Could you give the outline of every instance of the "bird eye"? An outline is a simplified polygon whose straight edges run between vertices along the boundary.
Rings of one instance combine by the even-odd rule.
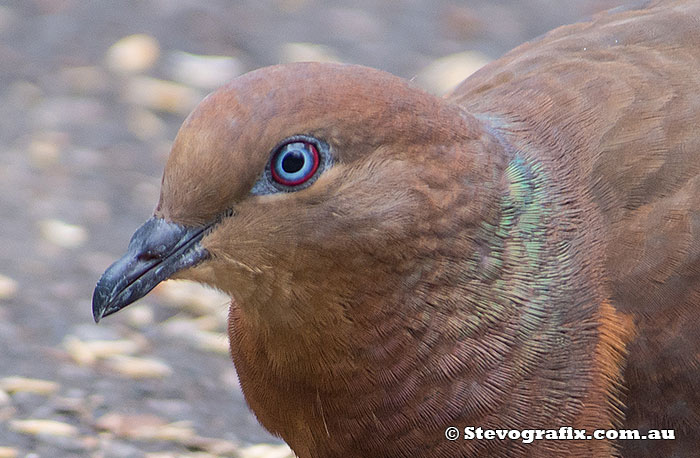
[[[315,174],[319,167],[320,159],[317,147],[312,143],[304,141],[296,141],[281,146],[272,157],[270,165],[270,170],[272,177],[275,182],[284,186],[296,186],[305,183]]]
[[[311,186],[320,175],[334,163],[330,145],[321,139],[305,134],[298,134],[286,138],[271,150],[270,157],[262,174],[254,184],[250,191],[252,195],[267,195],[282,192],[296,192]]]

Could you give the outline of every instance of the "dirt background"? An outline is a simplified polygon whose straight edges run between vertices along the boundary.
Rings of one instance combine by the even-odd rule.
[[[558,25],[584,19],[599,11],[620,5],[622,0],[431,1],[409,0],[361,1],[283,0],[202,1],[194,0],[1,0],[0,5],[0,457],[133,457],[288,456],[288,450],[259,426],[245,404],[226,350],[225,323],[226,297],[185,284],[169,282],[137,304],[95,326],[91,314],[91,292],[101,272],[123,252],[133,231],[149,216],[157,200],[160,176],[171,142],[188,111],[212,88],[243,72],[290,60],[337,60],[377,67],[419,82],[434,91],[443,90],[486,61]]]

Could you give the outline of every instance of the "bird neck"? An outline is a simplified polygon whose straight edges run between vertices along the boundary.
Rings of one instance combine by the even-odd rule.
[[[381,273],[363,272],[373,279],[355,299],[353,321],[326,312],[337,308],[329,305],[304,318],[298,329],[288,326],[262,329],[235,306],[231,309],[231,348],[247,400],[265,426],[294,444],[315,444],[320,434],[334,436],[351,428],[362,441],[403,435],[419,444],[418,431],[425,431],[427,418],[433,430],[443,432],[445,426],[487,424],[512,428],[573,426],[596,428],[612,427],[619,413],[615,399],[624,345],[620,319],[607,302],[596,255],[585,251],[597,246],[594,234],[581,233],[581,196],[572,196],[553,167],[524,152],[514,151],[495,186],[499,190],[478,228],[455,227],[435,243],[424,243],[425,251],[415,253],[415,271],[401,273],[401,283],[382,283]]]

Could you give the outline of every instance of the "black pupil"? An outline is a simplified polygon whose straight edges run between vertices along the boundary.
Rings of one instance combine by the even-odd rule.
[[[284,171],[288,173],[295,173],[302,169],[304,165],[305,160],[304,155],[301,151],[297,150],[288,151],[283,158],[281,166]]]

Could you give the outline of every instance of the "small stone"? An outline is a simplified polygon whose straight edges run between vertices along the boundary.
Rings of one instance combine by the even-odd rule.
[[[9,424],[11,430],[21,433],[35,436],[42,435],[48,435],[68,437],[73,437],[78,435],[78,429],[74,426],[67,423],[52,420],[40,419],[28,419],[24,420],[12,420]]]
[[[153,453],[146,453],[144,456],[147,458],[222,458],[218,455],[212,455],[211,453],[203,452],[176,453],[160,452],[155,452]]]
[[[202,315],[215,314],[221,311],[225,313],[228,309],[230,299],[226,294],[195,282],[180,280],[169,280],[158,285],[153,291],[159,298],[163,299],[166,304],[177,307],[197,315]]]
[[[118,436],[131,439],[172,441],[182,443],[186,442],[196,436],[194,431],[188,422],[180,422],[170,423],[159,417],[152,415],[127,415],[116,413],[108,413],[98,419],[95,426],[99,429],[109,431]]]
[[[223,307],[215,310],[212,314],[204,315],[194,318],[193,321],[198,330],[205,331],[210,331],[214,332],[218,330],[221,331],[226,331],[228,312],[227,308]],[[228,297],[224,298],[228,300]]]
[[[198,55],[180,51],[176,51],[171,54],[168,59],[171,67],[172,78],[176,81],[183,84],[209,90],[214,89],[220,86],[244,72],[244,67],[240,60],[234,57],[203,55]]]
[[[106,56],[106,62],[108,67],[114,71],[122,73],[138,73],[147,70],[153,66],[159,57],[160,51],[159,43],[154,37],[144,34],[137,34],[124,37],[113,44],[109,49]]]
[[[188,421],[183,421],[166,424],[151,430],[145,428],[140,431],[138,438],[150,440],[171,441],[181,443],[187,443],[191,438],[195,436],[195,432]]]
[[[10,404],[11,400],[11,399],[8,393],[2,389],[0,389],[0,407],[4,407]]]
[[[56,413],[67,414],[74,416],[89,416],[89,408],[84,397],[66,397],[58,396],[52,399],[53,409]]]
[[[28,151],[32,164],[33,165],[39,168],[45,168],[54,165],[58,162],[60,151],[56,144],[43,141],[34,141],[28,146]]]
[[[240,446],[232,442],[221,439],[197,436],[188,440],[184,445],[190,448],[194,448],[202,450],[208,454],[212,454],[214,456],[239,456],[238,453]]]
[[[18,289],[18,285],[15,280],[7,276],[0,274],[0,300],[7,300],[11,299],[15,297]]]
[[[16,393],[29,393],[46,396],[53,394],[59,389],[60,385],[56,382],[45,380],[15,376],[0,378],[0,390],[13,394]]]
[[[87,232],[82,226],[74,225],[55,219],[46,219],[39,222],[41,235],[48,241],[53,244],[65,248],[75,248],[83,245],[87,238]]]
[[[280,54],[280,61],[285,63],[298,62],[340,62],[340,59],[335,55],[334,51],[327,46],[309,43],[285,43],[282,47]]]
[[[444,94],[455,87],[467,77],[489,62],[488,58],[480,53],[473,51],[459,53],[450,55],[437,59],[420,72],[416,79],[419,84],[428,90],[436,94]]]
[[[137,76],[130,79],[126,87],[124,97],[127,102],[139,106],[149,108],[154,110],[185,115],[189,113],[198,103],[202,97],[198,91],[181,84],[174,82],[141,76]]]
[[[292,458],[295,456],[292,451],[288,446],[284,445],[260,444],[250,446],[241,449],[238,451],[240,458]]]
[[[215,314],[208,314],[199,316],[195,318],[183,318],[183,315],[178,315],[166,321],[163,327],[165,333],[175,336],[179,334],[193,334],[202,331],[216,332],[218,330],[222,331],[226,329],[226,319],[223,315],[220,320]]]
[[[88,346],[78,339],[72,336],[68,336],[64,341],[63,346],[74,361],[80,365],[92,365],[97,359]]]
[[[19,452],[16,448],[10,447],[0,447],[0,458],[15,458],[17,457]]]
[[[122,355],[118,355],[107,359],[106,363],[108,367],[123,376],[136,379],[143,378],[159,378],[171,375],[173,371],[168,364],[160,360],[148,358],[141,358]]]
[[[69,136],[65,132],[45,131],[33,137],[27,147],[27,150],[32,166],[43,169],[56,165],[60,159],[61,153],[65,147],[69,144],[70,140]]]
[[[225,333],[202,331],[198,331],[195,335],[195,341],[198,347],[203,350],[225,355],[229,355],[229,346],[228,335]]]
[[[142,329],[154,323],[154,313],[152,307],[146,304],[136,304],[138,305],[133,305],[126,309],[122,312],[124,315],[128,324],[137,329]]]
[[[66,350],[75,362],[81,365],[90,365],[94,363],[98,360],[120,355],[130,355],[139,351],[142,345],[132,340],[125,339],[115,340],[93,340],[85,341],[69,334],[65,339],[63,345]]]

